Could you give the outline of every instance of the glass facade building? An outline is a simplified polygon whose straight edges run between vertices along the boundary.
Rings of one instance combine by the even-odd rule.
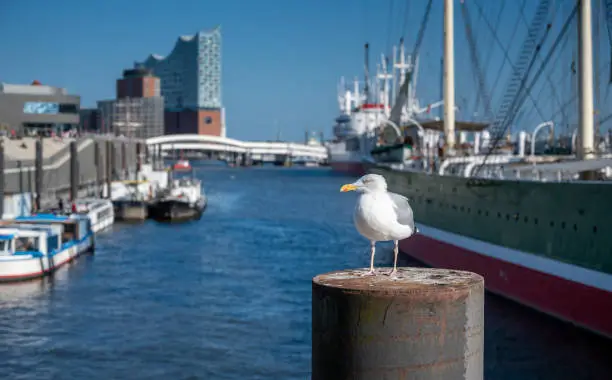
[[[221,68],[221,30],[219,26],[214,29],[209,31],[201,31],[194,35],[179,37],[171,53],[165,57],[154,54],[150,55],[145,61],[135,63],[135,67],[142,67],[151,69],[156,76],[160,78],[161,84],[161,94],[165,100],[165,106],[167,110],[200,109],[222,109]]]

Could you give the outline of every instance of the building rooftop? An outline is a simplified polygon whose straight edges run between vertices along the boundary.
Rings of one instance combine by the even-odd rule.
[[[145,77],[149,77],[154,76],[153,71],[150,69],[140,66],[141,67],[130,68],[132,69],[127,69],[123,71],[123,78]]]
[[[198,31],[196,34],[190,35],[183,35],[179,36],[177,41],[174,46],[173,50],[176,49],[177,45],[183,43],[188,43],[194,41],[195,38],[201,35],[211,35],[215,33],[221,33],[221,27],[222,26],[218,25],[211,29],[206,29]],[[145,61],[149,60],[162,61],[168,57],[163,55],[153,53],[149,55],[149,56]],[[135,67],[141,66],[145,62],[136,62]],[[170,55],[173,53],[171,51]]]
[[[31,85],[17,84],[0,83],[0,93],[9,94],[42,95],[67,95],[66,89],[45,85],[41,85],[39,81],[34,81]]]

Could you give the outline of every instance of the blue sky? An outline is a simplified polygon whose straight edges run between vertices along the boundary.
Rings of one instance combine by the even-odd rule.
[[[151,53],[169,54],[178,36],[221,25],[223,38],[223,102],[226,108],[228,136],[250,140],[275,138],[279,128],[283,139],[302,140],[306,129],[323,131],[328,138],[338,109],[336,94],[338,79],[343,75],[350,79],[363,73],[363,44],[368,41],[371,47],[371,67],[399,39],[406,24],[408,46],[411,50],[426,1],[380,0],[262,0],[258,1],[236,0],[212,1],[198,0],[174,2],[155,0],[142,1],[0,0],[0,82],[28,83],[35,79],[47,84],[64,87],[81,96],[83,107],[95,105],[96,100],[113,98],[115,89],[115,81],[124,69]],[[424,103],[438,101],[440,92],[439,61],[442,50],[442,0],[435,0],[430,23],[423,42],[419,91]],[[462,27],[457,0],[455,16],[458,83],[470,79],[460,71],[467,58],[465,38],[458,37]],[[496,2],[479,1],[494,20]],[[506,13],[517,8],[518,1],[508,1]],[[478,38],[487,38],[486,33],[478,32]],[[466,93],[473,93],[473,88],[468,88]],[[471,19],[477,23],[476,14]]]

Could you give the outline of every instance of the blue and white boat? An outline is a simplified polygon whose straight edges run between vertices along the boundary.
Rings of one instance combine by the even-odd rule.
[[[19,281],[43,276],[78,257],[81,253],[94,251],[94,238],[89,217],[77,215],[66,216],[47,214],[24,217],[19,217],[10,221],[3,221],[0,227],[0,281]]]
[[[114,222],[114,209],[113,204],[109,199],[87,198],[80,198],[75,201],[74,204],[75,213],[88,216],[91,222],[92,230],[95,234],[112,226]]]

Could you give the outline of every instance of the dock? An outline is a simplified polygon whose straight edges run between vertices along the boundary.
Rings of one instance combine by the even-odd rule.
[[[42,209],[55,205],[60,197],[66,200],[88,195],[98,195],[103,184],[115,180],[127,179],[136,177],[146,149],[142,140],[108,136],[88,136],[74,139],[36,138],[11,139],[4,137],[0,138],[0,168],[4,170],[0,176],[0,198],[5,199],[5,203],[0,204],[0,215],[7,214],[12,216],[17,210],[12,210],[11,206],[25,202],[30,210]]]

